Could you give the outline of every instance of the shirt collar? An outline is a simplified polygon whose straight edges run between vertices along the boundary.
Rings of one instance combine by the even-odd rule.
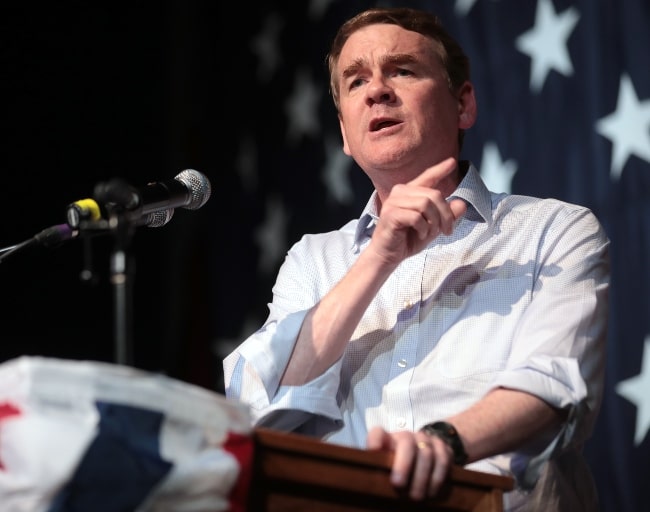
[[[485,222],[489,225],[493,223],[491,193],[488,189],[475,166],[470,161],[462,161],[461,164],[467,168],[465,175],[457,188],[454,192],[448,199],[455,198],[463,199],[468,205],[468,210],[464,217],[468,220],[479,222]]]
[[[378,218],[377,211],[377,193],[375,189],[371,195],[358,221],[355,233],[353,247],[354,251],[359,251],[363,242],[371,237],[374,231]]]

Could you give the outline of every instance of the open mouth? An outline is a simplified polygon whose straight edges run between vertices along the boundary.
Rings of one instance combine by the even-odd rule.
[[[375,132],[385,128],[399,124],[399,122],[395,120],[387,119],[378,119],[371,122],[370,129],[371,132]]]

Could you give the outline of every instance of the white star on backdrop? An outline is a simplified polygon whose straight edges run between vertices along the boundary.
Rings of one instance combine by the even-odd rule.
[[[457,15],[462,16],[466,15],[473,7],[477,0],[456,0],[455,6],[454,8]]]
[[[595,127],[597,132],[610,139],[613,145],[610,174],[613,179],[618,180],[622,174],[623,168],[629,157],[634,154],[650,163],[650,99],[639,101],[631,79],[627,74],[623,74],[620,81],[616,110],[611,114],[597,121]]]
[[[354,195],[349,178],[351,159],[343,151],[340,137],[328,135],[325,140],[326,162],[322,172],[322,179],[328,191],[329,196],[333,198],[340,204],[349,204],[353,201]]]
[[[336,2],[336,0],[311,0],[308,7],[308,15],[310,19],[314,20],[318,20],[322,18],[329,8],[330,4]]]
[[[454,8],[456,15],[461,16],[466,16],[469,12],[474,6],[478,0],[456,0]],[[499,0],[491,0],[494,2],[501,1]]]
[[[641,369],[638,375],[620,382],[616,386],[617,393],[636,405],[637,411],[634,442],[636,446],[640,445],[650,428],[650,335],[646,336]]]
[[[276,266],[282,259],[285,255],[287,244],[286,238],[287,214],[282,200],[274,196],[269,196],[267,200],[266,210],[263,223],[256,230],[254,234],[254,238],[260,250],[260,256],[258,265],[260,273],[269,275],[276,271]]]
[[[510,193],[511,189],[512,179],[517,170],[517,163],[513,160],[503,161],[497,145],[491,142],[484,144],[480,167],[480,173],[488,189],[494,192],[503,192]]]
[[[282,57],[279,42],[280,34],[285,24],[283,19],[280,15],[273,13],[264,20],[262,31],[259,35],[252,39],[250,46],[252,53],[258,57],[258,64],[257,77],[260,82],[268,82],[280,64]]]
[[[318,110],[319,102],[322,96],[322,88],[315,85],[308,69],[303,68],[296,72],[294,88],[285,105],[285,112],[289,120],[289,124],[287,130],[287,138],[289,142],[295,143],[304,135],[318,135],[320,132],[320,121],[318,117]]]
[[[531,75],[530,86],[532,92],[539,92],[542,88],[549,72],[553,69],[566,76],[573,75],[573,66],[566,45],[569,37],[579,18],[578,11],[573,7],[566,9],[561,15],[556,13],[550,0],[539,0],[536,11],[536,18],[534,28],[516,38],[515,45],[517,49],[531,57]]]

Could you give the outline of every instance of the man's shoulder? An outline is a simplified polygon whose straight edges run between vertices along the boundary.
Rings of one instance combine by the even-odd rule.
[[[588,212],[591,210],[586,206],[551,197],[544,198],[535,196],[512,194],[495,194],[493,197],[493,205],[509,210],[522,211],[530,210],[537,211],[560,212],[572,213],[579,212]]]
[[[592,210],[586,206],[551,197],[545,198],[524,195],[508,194],[502,194],[493,197],[494,217],[497,222],[509,220],[521,225],[554,226],[558,228],[562,226],[571,225],[579,226],[590,231],[597,231],[601,229],[600,221]]]

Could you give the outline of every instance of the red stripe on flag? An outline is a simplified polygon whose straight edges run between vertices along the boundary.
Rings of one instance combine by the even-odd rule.
[[[230,508],[230,512],[245,512],[250,481],[252,476],[253,456],[254,446],[252,437],[249,435],[245,435],[229,432],[228,436],[223,446],[223,450],[234,456],[239,463],[240,471],[239,477],[229,495]]]
[[[13,416],[18,416],[21,414],[21,410],[13,404],[4,402],[6,403],[0,403],[0,422],[3,420]],[[0,457],[0,470],[3,470],[5,468]],[[1,429],[0,434],[1,436]]]

